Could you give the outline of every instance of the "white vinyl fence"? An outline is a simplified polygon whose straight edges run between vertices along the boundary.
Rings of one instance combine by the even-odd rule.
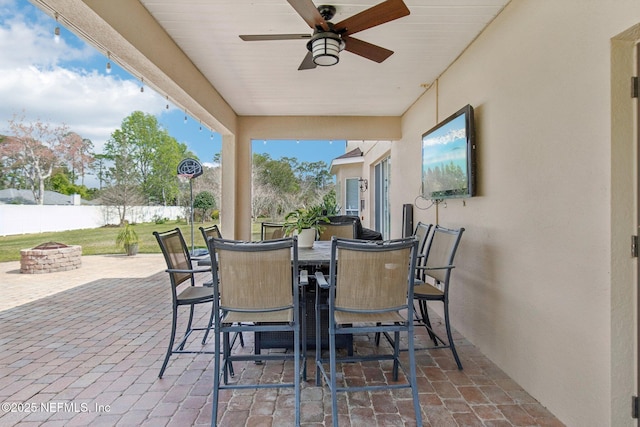
[[[96,228],[111,224],[119,224],[119,216],[116,208],[107,206],[85,206],[73,205],[69,206],[47,205],[0,205],[0,236],[57,231]],[[165,218],[171,220],[185,217],[185,211],[183,207],[141,206],[139,207],[128,207],[127,219],[133,223],[151,222],[158,218]]]

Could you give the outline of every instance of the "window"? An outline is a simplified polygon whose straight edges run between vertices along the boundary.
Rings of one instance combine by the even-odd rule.
[[[345,210],[344,208],[345,215],[359,216],[359,182],[358,178],[347,178],[345,184],[346,189],[345,196]]]

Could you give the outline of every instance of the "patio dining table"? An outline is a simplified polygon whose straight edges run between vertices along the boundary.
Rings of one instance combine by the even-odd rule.
[[[298,247],[298,265],[302,267],[317,266],[323,266],[328,267],[331,259],[331,241],[315,241],[312,248],[308,248]],[[199,266],[211,266],[211,260],[208,254],[202,255],[193,258],[197,261]]]
[[[301,290],[301,311],[306,320],[306,329],[303,333],[307,348],[315,348],[316,344],[316,309],[317,300],[321,307],[326,306],[326,292],[311,287],[308,291],[304,285]],[[315,271],[328,270],[331,259],[331,241],[315,241],[311,248],[298,247],[298,268],[308,270],[310,279],[314,277]],[[293,344],[293,339],[290,333],[282,332],[255,332],[255,353],[260,354],[261,349],[272,348],[290,348]],[[328,346],[328,315],[326,310],[320,310],[320,317],[322,336],[322,347]],[[347,348],[351,354],[353,347],[352,336],[340,336],[336,343],[339,348]],[[211,258],[208,256],[198,259],[199,266],[211,265]],[[316,300],[316,292],[322,292],[319,296]]]

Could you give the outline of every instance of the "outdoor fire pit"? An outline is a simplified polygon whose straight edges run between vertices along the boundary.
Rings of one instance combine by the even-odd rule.
[[[78,245],[67,245],[62,243],[52,242],[47,242],[30,249],[25,249],[21,250],[21,273],[28,274],[36,274],[49,273],[76,269],[81,267],[81,263],[82,247]]]

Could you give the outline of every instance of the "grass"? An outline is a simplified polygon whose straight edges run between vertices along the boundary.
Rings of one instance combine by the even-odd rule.
[[[0,262],[15,261],[20,261],[20,250],[32,248],[45,242],[56,242],[68,245],[81,245],[83,255],[95,255],[124,253],[123,249],[117,247],[115,241],[120,227],[101,227],[101,228],[52,232],[4,236],[0,236]],[[191,247],[191,226],[185,222],[170,221],[162,224],[150,223],[135,224],[135,229],[140,240],[139,245],[139,253],[160,253],[160,249],[152,231],[165,231],[179,227],[184,235],[187,245]],[[208,226],[214,223],[194,223],[194,247],[204,247],[205,245],[199,230],[200,226]],[[258,240],[260,235],[260,224],[255,222],[252,226],[252,239]]]

